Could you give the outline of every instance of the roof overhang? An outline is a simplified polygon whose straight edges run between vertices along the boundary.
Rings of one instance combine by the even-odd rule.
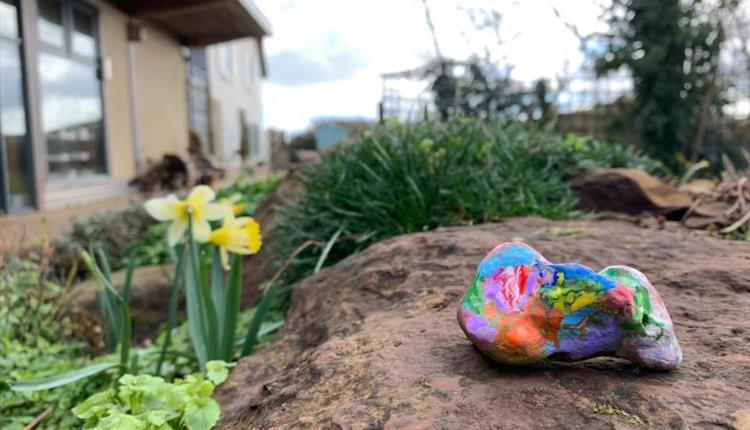
[[[259,40],[263,37],[271,34],[271,28],[270,23],[251,0],[116,0],[117,5],[133,18],[153,22],[165,29],[178,39],[182,43],[189,46],[200,46],[214,44],[241,38],[251,37]]]

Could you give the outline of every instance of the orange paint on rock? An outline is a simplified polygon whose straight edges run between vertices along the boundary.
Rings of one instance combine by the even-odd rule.
[[[532,346],[540,346],[544,343],[544,339],[539,330],[532,320],[525,318],[519,318],[511,325],[505,334],[505,338],[509,346],[516,347],[525,345]]]
[[[483,310],[484,316],[489,323],[493,325],[496,324],[496,321],[499,320],[500,315],[499,314],[496,307],[492,303],[488,302],[484,304]]]
[[[541,358],[543,345],[549,340],[559,346],[557,335],[564,316],[562,312],[548,310],[538,297],[532,297],[524,310],[511,317],[500,321],[502,326],[498,326],[498,334],[495,344],[504,351],[505,356],[515,356],[516,363],[526,363],[535,361]]]
[[[557,335],[558,333],[564,317],[563,313],[558,311],[552,310],[548,317],[548,340],[552,341],[558,349],[560,346],[560,342]]]

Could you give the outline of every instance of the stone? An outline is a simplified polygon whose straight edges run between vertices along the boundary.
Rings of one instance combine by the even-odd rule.
[[[686,210],[691,207],[693,202],[689,194],[681,191],[646,173],[637,169],[621,168],[598,169],[591,174],[577,181],[574,186],[579,198],[580,209],[596,211],[610,211],[635,215],[643,213],[650,213],[667,215],[671,219],[679,219]]]
[[[659,294],[642,273],[628,266],[610,266],[597,273],[585,266],[573,263],[553,264],[528,245],[518,242],[506,242],[497,246],[480,262],[477,272],[458,309],[458,321],[465,334],[481,352],[499,363],[511,365],[531,365],[554,361],[575,361],[600,356],[622,357],[649,368],[674,369],[682,362],[682,353],[674,333],[671,319]]]
[[[274,429],[397,429],[433,423],[430,429],[584,429],[589,430],[738,428],[736,411],[747,410],[750,396],[750,249],[745,241],[719,239],[704,231],[688,229],[668,220],[663,228],[610,219],[582,219],[555,221],[527,217],[509,219],[501,223],[452,227],[394,237],[376,244],[295,284],[285,326],[259,351],[240,360],[213,396],[222,408],[217,430]],[[614,262],[638,268],[655,285],[668,307],[685,359],[677,371],[652,371],[622,359],[608,357],[537,367],[500,365],[478,352],[456,323],[456,309],[476,271],[477,264],[496,244],[516,238],[530,244],[552,262],[575,261],[599,270]]]

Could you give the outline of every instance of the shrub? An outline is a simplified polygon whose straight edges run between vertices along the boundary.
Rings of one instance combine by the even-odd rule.
[[[135,204],[122,211],[111,211],[84,219],[76,219],[73,223],[72,230],[62,240],[56,241],[54,245],[55,251],[53,263],[53,273],[63,280],[79,256],[81,251],[93,248],[100,248],[112,259],[112,270],[118,270],[125,267],[125,256],[130,246],[144,236],[155,223],[142,207]],[[163,234],[158,240],[163,239]],[[85,273],[81,271],[79,275]]]
[[[312,272],[328,250],[327,263],[335,262],[376,242],[395,235],[433,229],[439,226],[497,221],[513,216],[532,215],[553,218],[565,218],[571,213],[576,202],[569,183],[574,175],[598,166],[643,168],[651,172],[660,171],[661,165],[628,147],[572,137],[565,138],[547,131],[513,124],[491,123],[465,118],[444,124],[429,122],[410,127],[397,124],[378,129],[330,153],[321,164],[304,173],[301,178],[306,192],[302,198],[284,210],[285,219],[274,232],[274,241],[280,245],[275,255],[286,256],[302,244],[311,240],[318,245],[301,253],[288,280],[293,281]],[[326,245],[333,237],[336,243],[332,248]]]

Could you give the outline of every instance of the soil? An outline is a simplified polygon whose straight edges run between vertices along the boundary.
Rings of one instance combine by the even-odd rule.
[[[668,222],[661,228],[645,228],[628,222],[587,220],[560,222],[521,217],[499,224],[450,228],[399,237],[372,246],[365,251],[302,281],[296,288],[286,324],[275,341],[256,354],[240,361],[215,395],[223,410],[219,429],[277,429],[300,428],[367,429],[537,429],[747,428],[750,416],[750,250],[747,242],[721,240]],[[621,359],[607,358],[537,367],[509,367],[495,364],[479,353],[462,333],[455,319],[459,300],[472,279],[477,262],[496,244],[514,239],[525,240],[553,261],[579,262],[598,270],[611,264],[628,264],[644,272],[661,294],[670,312],[686,359],[680,369],[670,372],[648,371]]]

